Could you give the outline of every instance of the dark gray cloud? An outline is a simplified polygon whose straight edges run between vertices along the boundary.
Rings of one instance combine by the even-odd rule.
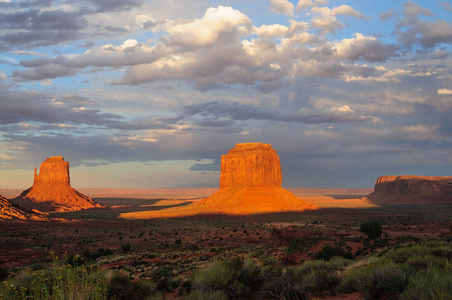
[[[73,11],[69,12],[58,10],[42,10],[34,8],[25,11],[7,10],[3,10],[0,14],[0,23],[2,24],[3,34],[0,33],[0,50],[15,49],[15,48],[24,49],[29,49],[34,47],[54,45],[66,41],[75,40],[83,37],[82,30],[88,28],[88,22],[80,11]]]
[[[126,11],[131,9],[135,7],[139,7],[144,4],[147,0],[83,0],[85,1],[80,1],[82,5],[84,3],[82,2],[89,3],[95,7],[95,11],[103,13],[107,12],[116,11]]]
[[[0,93],[3,95],[0,98],[0,125],[5,125],[23,122],[35,122],[51,124],[81,124],[109,129],[132,130],[163,129],[172,130],[173,126],[165,120],[153,120],[148,118],[140,120],[127,120],[122,116],[118,114],[102,112],[100,108],[89,108],[93,106],[96,107],[97,103],[86,97],[75,95],[49,95],[37,92],[23,92],[0,86]],[[40,129],[50,129],[45,126]],[[59,125],[62,130],[64,126]]]
[[[206,164],[202,164],[198,163],[194,164],[190,167],[190,170],[195,171],[220,171],[221,169],[221,162],[219,159],[215,159],[214,162]]]
[[[68,41],[74,41],[86,37],[89,32],[88,28],[92,25],[88,22],[87,17],[96,14],[117,11],[127,11],[135,7],[139,7],[146,1],[138,0],[128,0],[124,1],[116,0],[112,1],[108,0],[64,1],[50,1],[20,1],[8,3],[0,3],[0,23],[2,26],[2,33],[0,33],[0,51],[6,51],[12,49],[28,49],[36,47],[55,45]],[[104,28],[105,32],[126,33],[126,29],[109,25]],[[63,3],[72,6],[71,10],[65,11]]]
[[[419,18],[420,15],[429,16],[435,16],[430,10],[422,8],[421,6],[409,1],[403,4],[404,7],[403,12],[404,17],[399,19],[395,27],[396,31],[395,31],[398,36],[398,41],[409,47],[414,44],[419,44],[427,48],[431,48],[441,44],[452,44],[452,23],[445,20],[428,21]]]
[[[236,102],[215,101],[192,105],[188,105],[183,108],[184,116],[194,118],[196,125],[208,127],[231,126],[236,123],[231,121],[261,120],[287,122],[293,122],[307,124],[347,122],[360,122],[368,120],[370,118],[358,115],[352,110],[348,106],[332,107],[321,110],[316,110],[305,108],[300,109],[296,112],[289,112],[274,110],[266,110],[253,105],[247,105]]]
[[[36,67],[23,70],[14,70],[11,74],[21,80],[38,80],[36,81],[47,79],[52,79],[60,77],[72,76],[77,73],[77,69],[69,67],[62,65],[51,64],[42,66],[34,68]]]

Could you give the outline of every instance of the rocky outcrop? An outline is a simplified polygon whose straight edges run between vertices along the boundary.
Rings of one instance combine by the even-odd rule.
[[[375,184],[375,191],[367,197],[372,201],[378,202],[399,203],[423,203],[452,202],[452,177],[442,177],[420,176],[404,175],[402,176],[382,176],[378,178]]]
[[[242,215],[281,212],[298,212],[308,210],[317,209],[317,207],[302,200],[281,187],[282,175],[279,157],[270,144],[254,143],[238,144],[225,155],[222,155],[221,164],[220,189],[209,197],[201,200],[197,204],[160,211],[135,213],[121,216],[127,218],[171,217],[210,214]]]
[[[70,186],[69,163],[64,160],[62,156],[54,156],[46,159],[41,165],[39,175],[35,167],[34,182],[32,187],[24,191],[15,201],[18,201],[26,207],[31,207],[46,211],[72,211],[85,209],[105,207],[86,196],[80,193]]]
[[[279,157],[276,151],[272,148],[270,144],[254,143],[246,143],[242,144],[236,144],[235,148],[229,150],[228,154],[221,156],[221,166],[220,189],[233,186],[240,187],[281,187],[282,180],[282,176]]]
[[[48,215],[38,211],[34,210],[29,210],[22,207],[18,204],[13,203],[0,195],[0,221],[11,220],[17,220],[24,221],[28,220],[41,221],[49,221]]]

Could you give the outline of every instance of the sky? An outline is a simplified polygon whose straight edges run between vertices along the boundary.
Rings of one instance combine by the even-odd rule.
[[[238,143],[253,142],[270,143],[280,156],[284,187],[331,188],[370,188],[381,175],[452,176],[452,7],[450,1],[432,0],[417,1],[255,0],[148,0],[0,0],[0,188],[26,188],[32,185],[34,169],[49,156],[63,156],[71,165],[71,186],[107,188],[218,187],[221,156]]]

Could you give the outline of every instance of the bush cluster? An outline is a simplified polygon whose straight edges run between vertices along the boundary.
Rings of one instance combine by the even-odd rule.
[[[417,299],[451,299],[452,283],[452,244],[444,241],[422,241],[381,251],[380,254],[365,257],[355,261],[343,257],[347,252],[338,246],[327,245],[317,253],[319,259],[307,261],[297,266],[269,265],[265,266],[255,259],[247,257],[235,257],[231,259],[215,261],[194,272],[192,277],[174,276],[172,266],[158,266],[151,274],[152,279],[132,279],[127,272],[98,270],[86,261],[81,265],[76,256],[73,260],[53,258],[53,262],[50,268],[29,273],[22,273],[3,282],[0,288],[0,299],[158,299],[164,299],[164,294],[178,290],[183,299],[309,299],[327,294],[332,295],[358,292],[367,299],[380,299],[385,298],[406,300]]]
[[[382,233],[382,226],[379,222],[372,220],[374,221],[365,222],[361,223],[360,226],[359,231],[367,235],[370,239],[380,238]]]

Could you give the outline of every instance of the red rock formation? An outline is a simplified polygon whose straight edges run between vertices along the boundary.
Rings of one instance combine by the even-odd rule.
[[[44,221],[48,221],[49,219],[47,215],[35,210],[29,210],[25,209],[18,204],[15,204],[0,195],[0,220],[27,220]]]
[[[282,177],[279,157],[274,149],[272,149],[270,144],[254,143],[246,143],[244,144],[236,144],[235,148],[229,150],[228,154],[221,156],[221,166],[220,189],[232,186],[255,187],[281,187]]]
[[[368,196],[370,200],[375,202],[402,203],[421,203],[425,202],[429,203],[440,202],[452,202],[452,177],[441,177],[419,176],[404,175],[402,176],[382,176],[378,178],[375,184],[375,191]]]
[[[281,187],[282,178],[279,157],[276,152],[269,144],[255,143],[248,143],[244,144],[238,144],[225,155],[222,155],[221,167],[220,188],[217,192],[193,205],[169,209],[162,211],[132,213],[122,216],[129,218],[168,217],[204,214],[222,214],[239,215],[280,212],[292,212],[317,209],[317,207],[300,199]]]
[[[35,167],[34,182],[32,187],[22,193],[16,200],[27,200],[21,203],[25,206],[34,207],[34,205],[43,210],[70,211],[86,209],[98,207],[105,207],[86,196],[80,193],[70,186],[69,163],[60,156],[54,156],[46,159],[41,165],[39,176]]]

